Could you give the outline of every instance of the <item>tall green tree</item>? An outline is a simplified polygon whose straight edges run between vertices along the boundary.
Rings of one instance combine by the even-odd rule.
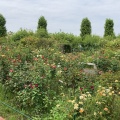
[[[1,37],[5,36],[7,31],[5,26],[6,22],[6,21],[3,15],[1,13],[0,15],[0,37]]]
[[[38,21],[38,27],[36,28],[40,29],[44,29],[47,30],[47,20],[43,17],[45,16],[41,16]]]
[[[112,19],[106,19],[106,20],[104,28],[104,37],[109,36],[114,36],[114,23]]]
[[[47,24],[47,20],[43,17],[45,16],[41,16],[38,21],[37,33],[36,31],[36,33],[37,37],[42,38],[47,38],[48,37]]]
[[[80,35],[81,37],[85,37],[87,35],[91,35],[91,23],[88,18],[84,18],[82,21],[80,31],[81,31]]]

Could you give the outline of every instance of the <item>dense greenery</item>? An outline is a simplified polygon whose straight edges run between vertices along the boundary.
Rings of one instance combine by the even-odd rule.
[[[12,40],[17,41],[21,39],[30,35],[33,35],[33,32],[31,31],[29,31],[21,29],[20,30],[13,34],[12,36]]]
[[[0,37],[1,37],[5,36],[7,31],[5,26],[6,22],[6,21],[3,15],[1,13],[0,15]]]
[[[0,39],[0,77],[0,81],[4,90],[12,96],[14,95],[14,97],[10,97],[10,95],[2,94],[6,99],[8,104],[10,104],[20,111],[29,116],[35,120],[54,120],[58,119],[62,120],[66,119],[71,120],[75,117],[75,120],[83,119],[91,119],[95,120],[102,119],[119,119],[119,113],[120,111],[119,106],[120,100],[119,96],[120,92],[119,85],[120,75],[120,53],[119,49],[120,45],[120,41],[119,36],[115,39],[111,41],[105,39],[98,36],[86,36],[83,42],[80,37],[65,33],[61,33],[49,34],[47,39],[45,38],[40,38],[33,33],[26,36],[21,37],[19,41],[15,41],[14,38],[15,34]],[[97,74],[91,73],[85,73],[84,71],[86,68],[91,70],[92,68],[85,65],[90,62],[96,64],[97,68]],[[71,53],[64,53],[59,47],[63,44],[65,45],[66,43],[70,45],[72,49]],[[6,114],[1,111],[1,115],[7,118],[8,114],[14,114],[11,112]],[[23,30],[24,35],[30,31]],[[15,118],[23,117],[17,113],[17,115]],[[78,45],[81,44],[81,46]]]
[[[37,37],[42,38],[48,38],[48,33],[46,29],[42,28],[41,28],[37,30],[36,35]]]
[[[106,19],[105,26],[104,27],[105,31],[104,32],[104,36],[114,36],[114,23],[112,19]]]
[[[26,120],[31,118],[33,120],[119,120],[120,107],[120,36],[116,36],[116,39],[111,36],[107,37],[101,37],[93,35],[85,35],[84,38],[70,34],[62,32],[55,33],[53,34],[47,33],[47,37],[45,36],[41,36],[38,31],[34,32],[23,29],[9,35],[8,33],[6,37],[0,37],[0,100],[6,103],[22,113],[24,113],[24,115],[14,111],[0,102],[0,115],[9,120],[19,119],[22,120]],[[28,116],[29,118],[25,117]]]
[[[91,23],[88,18],[84,18],[82,21],[80,31],[81,31],[80,36],[83,37],[87,35],[91,35]]]

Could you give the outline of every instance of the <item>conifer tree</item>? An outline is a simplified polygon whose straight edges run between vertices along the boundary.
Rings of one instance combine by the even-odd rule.
[[[38,27],[36,28],[40,29],[44,29],[47,30],[47,20],[43,17],[45,16],[41,16],[38,21]]]
[[[91,35],[91,23],[88,18],[84,18],[82,21],[80,30],[81,32],[80,36],[83,37],[85,37],[87,35]]]
[[[109,36],[114,36],[114,30],[113,26],[114,28],[114,23],[112,19],[106,19],[105,25],[104,28],[104,37]]]
[[[5,26],[6,22],[6,21],[3,15],[1,13],[0,15],[0,37],[1,37],[5,36],[7,31]]]

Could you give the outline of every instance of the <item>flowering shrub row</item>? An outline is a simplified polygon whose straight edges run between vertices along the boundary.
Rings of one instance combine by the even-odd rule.
[[[91,119],[95,120],[104,119],[115,119],[116,116],[119,120],[119,110],[120,111],[118,107],[120,102],[119,96],[120,98],[120,86],[119,82],[120,78],[119,74],[120,68],[119,50],[114,51],[110,50],[110,45],[108,49],[103,48],[89,51],[85,50],[85,51],[64,54],[57,49],[58,42],[54,48],[52,45],[46,48],[42,46],[38,49],[33,45],[31,43],[32,39],[38,40],[38,37],[25,37],[27,38],[22,38],[22,40],[16,43],[12,41],[7,41],[7,43],[3,42],[0,45],[0,81],[5,87],[7,92],[10,91],[14,96],[13,100],[15,105],[19,108],[24,109],[28,114],[35,115],[33,119],[37,119],[36,115],[42,115],[48,113],[48,116],[45,116],[41,119],[59,120],[70,119],[68,120],[79,119]],[[94,62],[97,66],[97,70],[96,74],[92,75],[88,75],[84,72],[85,64],[89,62]],[[88,71],[93,69],[91,68],[87,68]]]

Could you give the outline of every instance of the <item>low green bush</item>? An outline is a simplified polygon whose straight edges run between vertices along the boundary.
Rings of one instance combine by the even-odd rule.
[[[115,72],[120,70],[120,66],[119,55],[118,56],[119,51],[117,52],[114,51],[109,48],[105,49],[102,48],[100,51],[96,52],[95,52],[93,60],[93,62],[97,65],[98,69],[104,71],[104,72],[111,71]]]
[[[70,45],[73,50],[77,45],[82,44],[81,38],[74,36],[73,41],[62,39],[57,40],[51,34],[49,38],[39,38],[34,35],[29,35],[22,38],[17,43],[16,41],[3,38],[0,47],[0,82],[4,85],[6,92],[11,92],[14,96],[9,101],[11,102],[19,109],[25,110],[26,114],[27,114],[33,117],[33,120],[37,120],[62,119],[69,120],[78,119],[84,119],[88,120],[91,119],[95,120],[106,119],[119,119],[120,91],[120,86],[119,82],[120,78],[120,66],[119,49],[110,47],[110,46],[106,48],[103,44],[104,41],[100,39],[95,38],[93,43],[87,41],[93,38],[93,36],[87,38],[85,44],[87,46],[82,46],[83,50],[79,52],[75,52],[63,54],[58,47],[60,44],[64,45]],[[92,69],[91,67],[87,67],[86,64],[90,62],[95,63],[98,69],[96,76],[90,76],[85,74],[84,68]],[[105,45],[112,41],[105,41]],[[97,46],[95,45],[97,40]],[[103,46],[101,48],[101,42]],[[61,34],[60,38],[63,36]]]
[[[25,37],[21,39],[20,40],[21,43],[25,46],[30,46],[35,47],[37,44],[39,39],[37,37],[33,36],[29,36]]]
[[[108,43],[104,46],[107,47],[114,49],[120,48],[120,39],[116,38],[118,39],[115,39],[111,41],[107,42]]]
[[[48,38],[39,38],[39,39],[36,44],[36,47],[39,48],[47,49],[52,47],[55,46],[56,41],[53,40]]]
[[[92,48],[98,48],[100,45],[100,41],[102,39],[98,36],[92,35],[94,36],[88,35],[84,37],[86,38],[83,39],[81,46],[82,44],[83,48],[88,50],[89,49],[90,50]]]
[[[31,31],[29,31],[21,29],[20,30],[13,34],[12,36],[12,40],[15,41],[19,41],[21,39],[30,35],[33,35],[33,32]]]
[[[43,28],[39,29],[38,29],[35,34],[38,38],[48,38],[49,37],[48,34],[47,30]]]

